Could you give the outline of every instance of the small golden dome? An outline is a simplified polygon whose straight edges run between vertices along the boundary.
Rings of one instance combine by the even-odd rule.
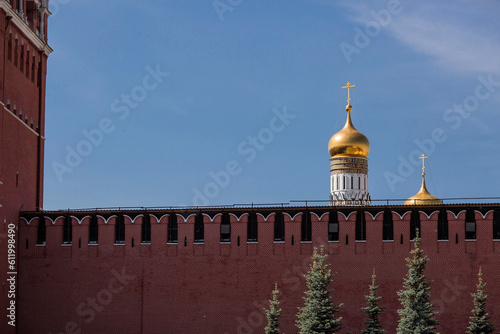
[[[409,198],[405,201],[405,205],[428,205],[443,204],[442,200],[434,196],[429,193],[426,187],[425,178],[426,174],[425,173],[425,159],[428,158],[425,154],[421,154],[423,155],[418,159],[422,159],[422,184],[419,192],[415,195]]]
[[[443,204],[442,200],[437,197],[434,196],[429,193],[426,187],[425,180],[425,175],[422,180],[422,184],[421,188],[417,194],[409,198],[405,201],[405,205],[428,205]]]
[[[346,107],[347,114],[348,113],[346,122],[344,126],[341,130],[331,137],[328,146],[329,153],[332,157],[340,155],[358,157],[363,157],[367,158],[370,150],[370,145],[367,137],[360,132],[356,130],[352,123],[350,114],[352,107],[349,103]]]

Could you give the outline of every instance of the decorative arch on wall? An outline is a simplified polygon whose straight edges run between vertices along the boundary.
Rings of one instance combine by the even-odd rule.
[[[276,213],[274,212],[269,213],[267,216],[264,216],[264,215],[260,213],[255,213],[258,215],[262,217],[265,222],[267,222],[269,217],[274,214]]]
[[[149,214],[150,216],[155,218],[156,219],[156,223],[159,224],[162,219],[167,216],[170,217],[170,214],[164,214],[159,218],[154,214]]]
[[[481,218],[486,219],[486,216],[491,213],[492,215],[494,211],[495,210],[490,210],[488,211],[483,215],[480,211],[476,210],[474,211],[478,213],[483,217]],[[493,218],[492,216],[491,218]]]
[[[29,226],[33,220],[41,218],[39,217],[32,217],[29,221],[25,218],[23,217],[19,218],[24,221],[26,224],[27,225]]]
[[[349,220],[351,215],[355,214],[358,212],[355,210],[351,212],[346,216],[343,212],[339,211],[337,212],[341,214],[342,214],[342,215],[347,222]]]
[[[144,217],[144,215],[142,214],[136,215],[132,220],[131,216],[124,214],[123,215],[123,216],[129,218],[132,224],[134,224],[136,219],[140,217]]]
[[[112,215],[106,218],[105,217],[101,215],[97,215],[98,219],[100,217],[102,220],[103,218],[104,224],[108,224],[109,220],[114,217],[118,218],[117,217],[119,216],[115,215]]]
[[[243,218],[243,216],[247,215],[248,217],[248,213],[244,213],[239,216],[239,218],[236,214],[232,213],[229,213],[229,215],[234,217],[238,222]]]
[[[216,214],[212,217],[209,215],[205,213],[202,213],[202,215],[208,217],[211,223],[212,222],[213,222],[217,216],[220,216],[218,215],[222,216],[222,213],[218,213]]]
[[[436,210],[432,212],[429,214],[428,214],[425,212],[420,210],[420,211],[417,212],[422,213],[428,218],[426,219],[429,219],[430,220],[432,216],[433,215],[437,213],[439,216],[439,210]]]
[[[188,221],[190,217],[195,216],[195,218],[197,214],[195,213],[189,215],[185,218],[183,215],[179,214],[176,214],[177,217],[181,217],[183,219],[184,223],[188,223],[186,222]]]
[[[454,218],[457,219],[458,219],[458,216],[463,213],[465,214],[466,212],[466,210],[462,210],[460,211],[456,214],[452,211],[450,210],[448,210],[446,211],[452,214],[453,214]]]
[[[285,212],[283,212],[283,215],[287,215],[290,219],[290,220],[294,221],[296,219],[294,218],[298,216],[296,215],[302,215],[303,213],[304,212],[299,212],[297,213],[292,217],[289,213]]]
[[[396,211],[390,211],[393,213],[397,214],[399,216],[400,220],[404,220],[404,219],[407,214],[410,214],[411,216],[411,211],[407,211],[403,214],[401,215]]]
[[[322,221],[322,220],[325,215],[329,215],[331,213],[327,212],[324,212],[321,216],[317,216],[319,215],[314,212],[312,210],[310,213],[315,215],[317,217],[318,221]]]
[[[364,212],[369,214],[372,218],[372,220],[376,220],[378,215],[381,214],[383,215],[384,211],[381,211],[377,212],[374,216],[371,212],[367,211],[364,211]]]
[[[78,225],[82,225],[81,224],[86,217],[91,218],[91,216],[90,215],[86,215],[84,216],[80,218],[79,218],[75,216],[70,216],[70,217],[75,219],[76,220]]]

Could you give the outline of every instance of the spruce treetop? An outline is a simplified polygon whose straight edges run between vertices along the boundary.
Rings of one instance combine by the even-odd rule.
[[[365,296],[365,300],[367,301],[367,306],[361,309],[366,313],[367,317],[365,320],[365,329],[361,332],[364,334],[383,334],[387,331],[381,328],[380,324],[379,315],[383,311],[385,307],[381,307],[377,304],[380,301],[381,297],[376,294],[378,287],[376,283],[376,279],[375,268],[372,275],[372,282],[369,287],[370,294]]]
[[[495,329],[489,320],[490,318],[489,314],[486,311],[486,306],[487,296],[484,290],[486,283],[483,282],[482,271],[480,267],[478,274],[478,280],[477,289],[475,293],[470,293],[473,298],[474,307],[470,319],[467,333],[472,334],[486,334],[493,333]]]
[[[308,289],[305,293],[304,300],[304,307],[299,308],[298,319],[296,324],[299,329],[301,334],[318,334],[337,333],[341,328],[341,317],[335,317],[335,313],[339,311],[341,305],[335,307],[331,299],[331,294],[335,291],[329,288],[332,281],[333,275],[329,269],[330,265],[326,261],[328,255],[324,253],[324,248],[320,245],[320,251],[315,247],[313,253],[309,272],[304,275]]]
[[[269,300],[270,304],[270,308],[265,310],[266,315],[268,322],[267,326],[265,328],[265,334],[280,334],[279,325],[279,318],[283,310],[279,306],[280,304],[278,298],[279,291],[278,288],[277,283],[275,283],[275,287],[272,293],[272,298],[273,299]]]
[[[404,280],[403,287],[398,293],[399,298],[403,308],[398,310],[400,318],[398,323],[397,334],[430,334],[435,333],[436,326],[438,323],[434,317],[436,313],[433,306],[430,301],[430,286],[432,282],[426,279],[424,272],[428,261],[428,257],[423,255],[423,251],[420,247],[421,240],[417,228],[417,233],[414,242],[414,247],[410,252],[410,257],[406,259],[407,262],[408,272]]]

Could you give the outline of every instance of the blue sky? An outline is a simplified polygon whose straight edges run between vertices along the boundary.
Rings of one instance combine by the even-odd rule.
[[[318,0],[272,1],[227,0],[213,1],[51,0],[52,16],[49,20],[49,43],[55,51],[48,57],[44,209],[144,206],[209,205],[259,203],[286,203],[292,200],[328,200],[329,191],[329,168],[328,139],[344,125],[347,92],[340,88],[349,81],[357,86],[351,91],[354,125],[370,139],[369,184],[372,199],[399,199],[414,196],[421,184],[419,155],[424,152],[430,157],[427,161],[427,185],[431,193],[442,198],[500,196],[500,23],[497,18],[500,7],[498,1],[403,1],[338,1]]]

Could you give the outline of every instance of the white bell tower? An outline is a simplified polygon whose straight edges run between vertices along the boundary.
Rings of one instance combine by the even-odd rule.
[[[348,96],[346,109],[347,113],[347,119],[344,126],[341,130],[331,137],[328,147],[331,156],[330,161],[330,205],[343,206],[362,206],[371,204],[370,196],[368,190],[368,157],[370,146],[368,139],[363,134],[356,130],[352,123],[351,116],[352,107],[350,103],[350,88],[356,87],[349,82],[343,88],[348,88]]]

